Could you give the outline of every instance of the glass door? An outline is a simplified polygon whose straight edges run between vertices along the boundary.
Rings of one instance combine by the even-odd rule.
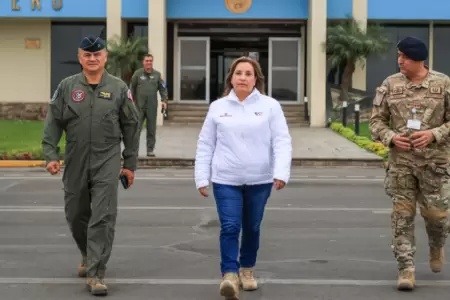
[[[178,75],[179,81],[178,86],[180,98],[180,101],[194,103],[209,103],[210,93],[210,80],[209,76],[210,70],[210,44],[209,37],[178,37],[178,60],[179,64]]]
[[[292,103],[299,102],[301,98],[300,87],[301,67],[300,63],[301,47],[301,38],[269,38],[269,54],[268,87],[268,95],[279,101]]]

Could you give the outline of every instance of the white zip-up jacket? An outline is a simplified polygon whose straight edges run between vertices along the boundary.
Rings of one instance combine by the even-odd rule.
[[[208,186],[210,182],[231,185],[250,185],[270,183],[278,179],[288,183],[290,176],[290,172],[292,157],[292,143],[286,119],[279,102],[270,97],[263,95],[255,88],[251,94],[241,103],[232,89],[229,95],[213,102],[210,106],[202,128],[199,135],[195,161],[195,182],[197,188]]]

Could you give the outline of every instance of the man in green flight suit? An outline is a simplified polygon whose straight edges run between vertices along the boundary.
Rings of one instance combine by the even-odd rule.
[[[107,287],[104,282],[106,266],[111,254],[117,214],[119,176],[125,176],[129,187],[133,184],[137,161],[139,142],[139,116],[130,91],[124,81],[109,74],[105,69],[107,54],[104,41],[97,37],[89,36],[82,40],[78,50],[78,59],[83,68],[82,72],[64,79],[59,84],[49,104],[43,134],[42,146],[47,164],[46,169],[53,175],[60,172],[59,156],[57,146],[64,131],[66,135],[65,168],[63,176],[65,207],[65,215],[74,239],[82,255],[82,261],[78,268],[79,277],[87,277],[87,288],[93,295],[107,295]],[[122,139],[124,144],[123,157],[125,161],[121,170],[121,143]]]
[[[168,93],[165,81],[163,79],[160,72],[153,68],[153,57],[151,54],[147,54],[143,60],[143,67],[135,71],[131,80],[131,91],[133,96],[137,103],[140,113],[140,124],[143,125],[145,118],[147,122],[147,137],[146,135],[147,143],[147,156],[153,157],[156,140],[156,128],[158,104],[157,92],[159,91],[162,103],[162,107],[165,111],[167,107]]]

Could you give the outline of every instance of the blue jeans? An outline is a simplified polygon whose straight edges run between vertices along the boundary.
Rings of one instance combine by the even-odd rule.
[[[220,243],[221,261],[220,265],[222,274],[228,272],[238,272],[240,267],[249,268],[255,265],[259,247],[260,233],[260,227],[263,217],[266,203],[272,191],[273,183],[255,185],[235,186],[213,183],[213,190],[220,222],[221,226],[220,235]],[[242,228],[242,237],[241,246],[239,250],[239,236]],[[238,252],[240,256],[238,261]]]

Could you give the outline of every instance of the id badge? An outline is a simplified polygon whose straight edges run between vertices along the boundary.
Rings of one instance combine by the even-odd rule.
[[[421,121],[419,120],[413,119],[409,119],[407,122],[407,128],[409,129],[420,130],[421,128]]]

